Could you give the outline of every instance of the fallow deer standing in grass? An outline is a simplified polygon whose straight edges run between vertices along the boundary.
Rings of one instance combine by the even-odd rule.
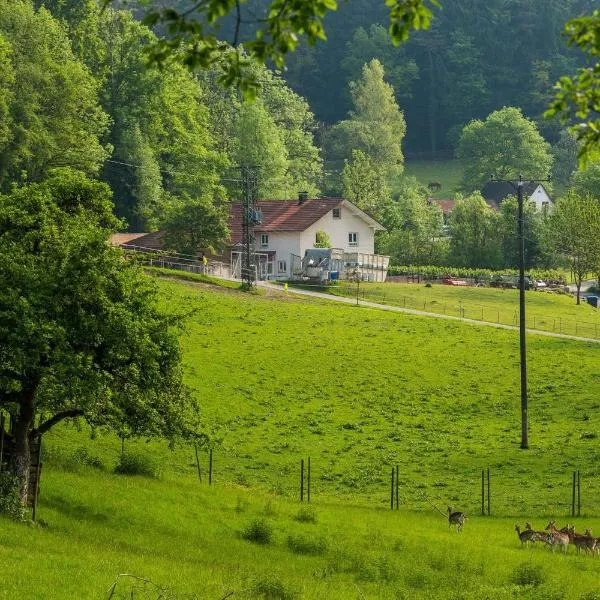
[[[595,553],[597,542],[596,538],[591,535],[591,531],[588,529],[585,534],[577,534],[574,529],[574,525],[570,527],[568,527],[567,532],[570,541],[577,549],[578,555],[582,548],[587,552]],[[588,536],[588,532],[590,532]]]
[[[595,540],[595,553],[600,556],[600,538],[596,537]],[[588,536],[592,536],[592,530],[588,528],[583,535]]]
[[[550,521],[544,530],[550,532],[549,537],[549,542],[552,548],[552,552],[554,552],[556,547],[560,546],[563,552],[567,552],[569,542],[571,541],[567,532],[562,530],[558,530],[555,525],[555,521]],[[568,530],[568,526],[563,529]]]
[[[529,543],[537,541],[536,536],[537,538],[537,533],[530,528],[526,528],[521,532],[520,527],[517,523],[515,526],[515,530],[517,533],[521,542],[522,546],[528,547]]]
[[[532,526],[530,522],[526,522],[525,526],[525,530],[532,531],[532,537],[531,541],[534,542],[540,541],[545,543],[551,546],[549,535],[543,531],[533,530]]]
[[[452,507],[448,506],[448,514],[449,530],[453,524],[456,526],[456,531],[461,533],[464,523],[467,519],[466,515],[462,512],[458,511],[453,511]]]

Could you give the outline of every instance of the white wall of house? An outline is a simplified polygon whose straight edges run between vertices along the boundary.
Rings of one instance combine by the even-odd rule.
[[[537,187],[531,195],[529,200],[535,203],[536,209],[540,212],[544,210],[544,206],[548,206],[547,211],[552,207],[553,203],[551,199],[545,189],[543,185],[538,185]]]
[[[292,263],[291,255],[303,256],[304,250],[301,245],[301,238],[302,232],[265,232],[255,231],[255,248],[257,252],[261,252],[273,251],[276,253],[274,263],[274,277],[289,277]],[[263,245],[264,236],[267,236],[267,245]],[[285,267],[285,270],[279,267]]]
[[[324,231],[330,236],[332,247],[342,249],[348,252],[374,253],[374,230],[363,218],[352,213],[349,207],[343,205],[339,206],[340,218],[333,217],[333,210],[329,212],[303,232],[301,242],[303,256],[306,249],[314,247],[317,231]],[[349,233],[356,234],[357,245],[351,245],[349,239]]]

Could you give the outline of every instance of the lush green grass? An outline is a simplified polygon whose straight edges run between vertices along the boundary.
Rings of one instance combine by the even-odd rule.
[[[417,160],[413,161],[407,160],[405,163],[405,174],[416,177],[419,182],[426,186],[431,182],[439,182],[442,186],[440,190],[431,193],[431,197],[438,199],[453,199],[455,195],[459,190],[464,168],[460,160],[452,159],[447,160]]]
[[[118,573],[132,573],[198,598],[280,598],[577,598],[598,588],[600,561],[587,557],[553,555],[542,548],[522,551],[513,528],[515,520],[531,519],[541,528],[549,516],[567,516],[572,469],[581,469],[583,514],[600,514],[598,370],[600,348],[596,345],[531,336],[529,340],[531,450],[519,451],[518,346],[516,333],[279,295],[255,296],[193,282],[160,281],[165,305],[198,308],[182,333],[187,381],[200,395],[206,427],[223,441],[215,451],[215,487],[206,486],[206,452],[200,453],[204,482],[198,483],[193,450],[187,446],[170,450],[162,441],[126,440],[125,450],[151,457],[162,473],[160,480],[110,474],[120,455],[120,440],[65,425],[46,435],[40,513],[48,527],[27,527],[0,520],[0,562],[5,573],[0,598],[103,598]],[[299,458],[312,458],[312,494],[317,523],[296,521]],[[443,509],[450,502],[471,516],[463,536],[455,535],[423,499],[424,493]],[[492,513],[508,518],[478,518],[481,469],[489,465],[492,473]],[[256,519],[266,520],[274,530],[272,544],[260,545],[244,540],[241,533]],[[400,465],[401,512],[389,512],[389,470],[395,463]],[[518,572],[526,570],[538,586],[516,585]],[[587,517],[577,521],[580,529],[590,525],[600,532],[600,520]],[[103,470],[81,466],[82,462],[100,462]]]
[[[228,485],[208,487],[188,477],[159,480],[120,476],[84,469],[74,473],[53,468],[46,470],[40,512],[44,526],[28,527],[0,519],[0,558],[4,575],[0,597],[25,599],[106,598],[118,574],[127,573],[149,580],[181,598],[275,598],[317,599],[478,598],[583,598],[582,594],[597,590],[600,562],[589,556],[551,554],[547,548],[522,549],[514,531],[514,519],[469,518],[462,535],[449,530],[445,521],[435,513],[416,513],[316,502],[312,506],[313,521],[298,521],[301,508],[295,502]],[[141,586],[138,580],[123,578],[118,582],[116,598],[159,598],[153,585]],[[269,544],[258,544],[243,538],[243,533],[252,525],[272,532]],[[600,526],[599,519],[578,520],[577,527]],[[533,525],[544,527],[546,520],[538,519]],[[133,583],[138,588],[130,596]]]
[[[477,287],[458,287],[436,284],[410,284],[388,283],[383,284],[361,283],[360,290],[360,297],[372,301],[432,312],[509,325],[518,325],[518,290]],[[543,291],[527,291],[526,296],[526,308],[527,324],[529,328],[594,338],[600,337],[600,310],[594,308],[583,300],[581,305],[576,305],[574,298],[570,295],[560,294]],[[356,293],[356,286],[335,286],[324,289],[333,294],[355,297]]]

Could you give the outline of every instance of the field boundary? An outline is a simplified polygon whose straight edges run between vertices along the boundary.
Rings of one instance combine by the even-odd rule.
[[[401,307],[393,305],[382,304],[358,298],[352,298],[334,295],[326,293],[302,289],[291,286],[287,292],[346,304],[355,305],[393,312],[442,319],[479,326],[484,326],[518,332],[520,327],[516,326],[468,318],[460,316],[448,315],[422,310]],[[527,333],[531,335],[536,335],[576,341],[600,344],[600,339],[596,339],[592,338],[528,328]],[[283,292],[282,286],[266,282],[259,282],[259,286],[269,289]]]

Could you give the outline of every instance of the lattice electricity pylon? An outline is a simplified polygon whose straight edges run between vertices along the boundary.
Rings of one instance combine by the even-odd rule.
[[[243,252],[241,274],[243,285],[249,288],[253,286],[257,277],[256,271],[258,267],[256,263],[254,227],[262,222],[262,215],[257,205],[258,193],[258,168],[255,166],[241,165],[243,202],[242,203],[242,219],[243,223],[242,240]]]

